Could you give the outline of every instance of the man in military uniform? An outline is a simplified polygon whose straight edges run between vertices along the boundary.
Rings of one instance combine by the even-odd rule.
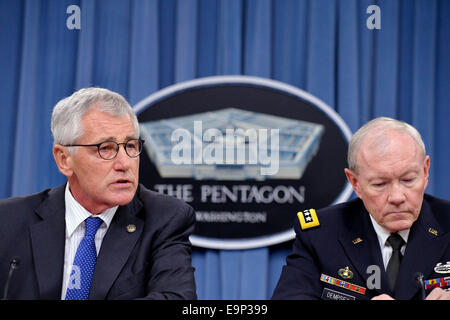
[[[358,198],[354,200],[315,211],[311,209],[298,213],[298,221],[295,226],[296,236],[292,252],[288,257],[272,299],[329,299],[342,300],[365,299],[411,299],[450,300],[450,294],[450,264],[450,202],[425,194],[429,176],[430,160],[419,132],[411,126],[398,120],[382,117],[370,121],[355,133],[351,139],[348,154],[349,167],[345,173]]]

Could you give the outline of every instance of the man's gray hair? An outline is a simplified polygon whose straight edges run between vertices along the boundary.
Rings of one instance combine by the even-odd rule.
[[[59,101],[54,107],[51,120],[51,129],[54,140],[54,144],[58,144],[62,145],[73,144],[84,134],[82,123],[83,116],[94,107],[98,107],[100,110],[115,116],[124,116],[129,115],[133,122],[137,137],[139,137],[139,126],[137,118],[133,110],[126,100],[119,94],[103,88],[90,87],[78,90],[70,96]]]
[[[372,120],[367,123],[363,126],[351,137],[348,150],[348,161],[349,169],[356,173],[357,173],[357,155],[361,144],[364,139],[371,131],[376,130],[377,133],[382,133],[388,130],[394,130],[402,133],[407,134],[413,138],[422,153],[425,159],[426,151],[424,143],[420,134],[414,127],[405,122],[398,120],[386,117],[380,117]]]

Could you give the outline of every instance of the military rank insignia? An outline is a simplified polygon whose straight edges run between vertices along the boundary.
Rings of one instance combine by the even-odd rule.
[[[298,212],[297,214],[300,224],[302,230],[308,229],[314,227],[316,227],[320,225],[317,215],[316,211],[313,209],[308,209],[310,210],[305,210],[301,212]]]

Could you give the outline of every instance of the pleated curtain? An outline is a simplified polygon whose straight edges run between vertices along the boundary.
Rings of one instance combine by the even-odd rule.
[[[64,183],[65,179],[58,171],[53,159],[50,120],[52,109],[56,102],[82,87],[99,86],[121,93],[134,105],[143,98],[169,85],[197,78],[216,75],[250,75],[278,80],[305,90],[321,99],[338,112],[353,132],[373,117],[388,116],[412,123],[422,134],[431,158],[431,173],[427,193],[450,199],[450,0],[158,0],[27,0],[18,1],[0,0],[0,198],[29,194]],[[231,251],[194,248],[193,264],[196,269],[197,292],[200,299],[269,299],[291,246],[290,242],[272,247]],[[70,15],[66,11],[69,5],[78,5],[81,11],[81,29],[68,29],[65,22]],[[371,4],[380,7],[381,29],[367,29],[366,22],[371,14],[365,11]]]

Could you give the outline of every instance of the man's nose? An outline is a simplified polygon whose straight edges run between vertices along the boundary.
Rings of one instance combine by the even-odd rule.
[[[399,182],[395,182],[393,183],[392,183],[389,189],[388,200],[389,202],[397,205],[402,203],[406,200],[406,196],[404,188]]]
[[[115,158],[114,159],[114,169],[117,170],[122,170],[124,171],[129,169],[130,165],[132,159],[128,156],[125,150],[125,145],[119,145],[119,149],[117,154]]]

